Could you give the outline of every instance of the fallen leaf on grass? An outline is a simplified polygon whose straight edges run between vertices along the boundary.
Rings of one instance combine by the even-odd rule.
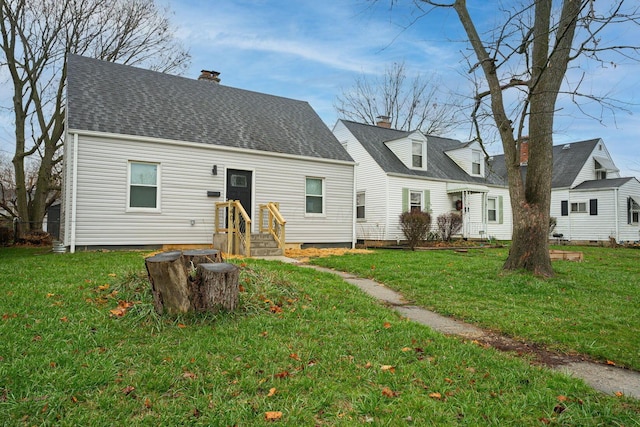
[[[144,404],[147,409],[150,409],[152,406],[152,404],[149,398],[146,398]]]
[[[287,371],[283,371],[274,375],[276,376],[274,377],[279,378],[286,378],[290,376],[290,373]]]
[[[291,353],[289,356],[289,358],[293,359],[297,361],[300,361],[301,360],[299,356],[295,353]]]
[[[390,327],[392,326],[390,322],[385,322],[383,326],[386,329],[392,328]]]
[[[381,368],[382,371],[388,371],[392,373],[395,373],[395,367],[391,365],[382,365]]]
[[[560,414],[566,410],[566,406],[563,405],[563,404],[559,404],[555,406],[553,410],[555,413]]]
[[[135,390],[135,387],[131,386],[128,386],[123,389],[122,388],[122,393],[128,396],[129,395]]]
[[[441,393],[437,392],[433,392],[429,394],[429,397],[434,399],[441,400],[442,400],[442,396]]]
[[[413,349],[409,347],[405,347],[400,351],[404,352],[408,352],[413,350]]]
[[[274,387],[270,389],[268,395],[267,393],[267,397],[271,397],[275,395],[277,390],[276,389],[275,387]]]
[[[623,397],[624,395],[624,393],[620,391],[618,391],[614,393],[616,397]]]
[[[565,396],[563,395],[558,395],[557,397],[558,401],[563,402],[567,401],[569,399]]]
[[[384,387],[382,390],[382,394],[387,397],[394,397],[398,396],[398,393],[393,391],[388,387]]]
[[[265,420],[268,421],[277,421],[281,419],[283,415],[284,414],[280,411],[268,411],[266,412],[265,413]]]
[[[607,365],[616,366],[616,363],[610,360],[608,360],[606,361]]]
[[[191,372],[187,371],[183,373],[183,378],[189,379],[193,379],[197,378],[197,375]]]
[[[110,309],[111,316],[122,317],[126,314],[128,309],[134,305],[134,303],[121,300],[118,302],[118,306],[114,309]]]
[[[103,284],[105,285],[101,285],[96,288],[100,291],[104,291],[109,289],[110,285],[108,284]]]
[[[64,322],[68,322],[68,320],[67,316],[63,316],[65,317],[60,318],[60,321]]]
[[[111,277],[116,277],[116,274],[114,273],[109,273],[108,276]]]

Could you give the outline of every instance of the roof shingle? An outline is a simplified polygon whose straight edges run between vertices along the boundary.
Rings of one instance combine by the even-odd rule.
[[[353,160],[307,102],[234,88],[207,81],[201,81],[75,55],[68,55],[67,100],[68,128],[72,129],[175,140],[343,161]]]

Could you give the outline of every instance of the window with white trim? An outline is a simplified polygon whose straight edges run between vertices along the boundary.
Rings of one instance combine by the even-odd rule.
[[[128,164],[128,202],[127,206],[128,210],[138,211],[159,211],[160,207],[160,198],[159,179],[160,175],[159,164],[154,163],[138,162],[130,161]]]
[[[472,150],[472,174],[475,175],[482,175],[482,165],[483,161],[482,154],[480,151],[476,150]]]
[[[412,141],[412,168],[424,168],[424,143],[420,141]]]
[[[316,215],[320,215],[324,214],[324,179],[320,178],[306,177],[306,190],[305,194],[306,200],[306,214]]]
[[[639,223],[640,211],[640,204],[638,204],[634,198],[630,197],[627,199],[628,211],[628,223],[631,224],[637,224]]]
[[[571,206],[571,210],[570,208],[571,213],[586,213],[587,211],[587,203],[585,202],[572,202],[570,206]]]
[[[487,199],[487,218],[489,222],[497,222],[498,218],[497,202],[497,198],[493,197],[491,197]]]
[[[364,220],[365,218],[365,192],[357,192],[356,197],[356,219],[360,220]]]
[[[423,210],[422,207],[422,198],[423,192],[421,191],[410,191],[410,203],[409,207],[411,212],[420,212]]]

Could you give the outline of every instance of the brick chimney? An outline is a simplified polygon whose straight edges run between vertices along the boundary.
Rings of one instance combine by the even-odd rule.
[[[214,83],[219,83],[221,78],[217,77],[221,74],[220,73],[215,71],[201,70],[201,74],[198,78],[198,80],[201,80],[210,81]]]
[[[522,137],[519,143],[520,143],[520,165],[523,166],[527,165],[528,161],[528,146],[529,138],[527,135],[526,137]]]
[[[381,115],[376,117],[377,120],[376,125],[379,127],[387,128],[391,128],[391,117],[389,116],[385,116]]]

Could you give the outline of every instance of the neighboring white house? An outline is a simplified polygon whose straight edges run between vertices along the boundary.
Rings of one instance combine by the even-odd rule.
[[[476,143],[464,144],[456,140],[422,134],[418,131],[409,132],[390,129],[388,120],[384,118],[376,126],[339,119],[334,128],[334,134],[356,162],[356,235],[359,240],[395,241],[405,239],[399,224],[400,213],[412,209],[426,210],[432,214],[432,230],[438,216],[444,213],[457,212],[463,216],[462,237],[474,239],[492,237],[502,240],[510,240],[512,236],[512,216],[503,155],[493,156],[485,163],[481,147]],[[640,182],[634,177],[621,177],[601,138],[553,146],[553,172],[550,216],[557,218],[557,225],[553,233],[562,235],[561,239],[579,242],[607,241],[612,238],[619,242],[640,240]],[[528,147],[524,141],[520,167],[526,177]]]
[[[640,237],[640,225],[638,221],[640,210],[640,182],[634,177],[620,177],[619,170],[615,165],[602,139],[594,139],[553,146],[553,171],[550,215],[556,218],[557,224],[553,234],[562,235],[561,239],[576,242],[598,242],[607,241],[612,238],[619,242],[638,241]],[[495,173],[504,174],[504,156],[494,156]],[[526,154],[521,160],[521,167],[526,174]]]
[[[105,247],[157,247],[170,244],[211,245],[214,229],[214,204],[229,199],[240,200],[253,220],[254,232],[259,204],[278,202],[286,223],[286,241],[308,245],[351,246],[354,241],[354,162],[308,103],[219,85],[216,72],[204,72],[199,80],[190,79],[69,54],[68,62],[66,123],[61,238],[69,249]]]
[[[555,234],[562,234],[564,239],[572,241],[605,241],[612,238],[619,242],[628,241],[638,241],[640,237],[640,225],[638,221],[640,210],[640,183],[635,177],[620,177],[619,170],[615,165],[602,139],[594,139],[554,147],[554,174],[552,185],[551,216],[558,218]]]
[[[478,239],[482,238],[511,239],[511,211],[509,195],[505,179],[493,173],[485,163],[483,153],[478,143],[464,144],[456,140],[422,134],[418,131],[409,132],[390,129],[388,120],[382,120],[375,126],[340,119],[333,128],[334,134],[356,162],[356,236],[360,240],[395,241],[405,239],[399,223],[399,217],[402,212],[414,209],[428,211],[432,217],[432,229],[436,231],[436,220],[439,215],[451,212],[460,213],[463,218],[462,237]]]

